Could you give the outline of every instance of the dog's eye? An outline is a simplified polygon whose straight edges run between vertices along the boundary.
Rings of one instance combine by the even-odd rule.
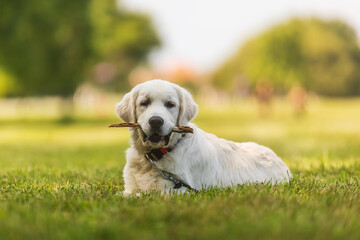
[[[150,105],[151,101],[148,99],[145,100],[140,103],[141,106],[146,106]]]
[[[165,103],[165,105],[167,108],[171,108],[175,107],[175,104],[172,102],[169,101]]]

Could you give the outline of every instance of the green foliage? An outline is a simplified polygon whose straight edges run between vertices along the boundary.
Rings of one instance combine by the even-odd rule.
[[[2,69],[0,67],[0,97],[6,96],[8,93],[17,88],[15,86],[15,81],[12,76],[11,76],[6,72]]]
[[[115,0],[95,0],[89,1],[85,0],[71,1],[65,0],[39,1],[1,0],[0,5],[0,65],[17,83],[18,89],[11,94],[22,95],[58,95],[67,96],[71,95],[79,84],[88,78],[94,64],[99,61],[115,61],[120,67],[119,73],[126,75],[135,65],[142,61],[151,48],[158,44],[157,37],[146,16],[128,13],[124,10],[117,9]]]
[[[0,239],[281,239],[338,239],[360,239],[360,168],[359,159],[360,113],[358,109],[360,98],[350,100],[320,101],[309,109],[308,115],[301,119],[294,118],[282,101],[276,102],[275,113],[271,118],[259,119],[255,104],[250,102],[218,108],[200,106],[200,113],[195,123],[204,130],[235,141],[254,141],[269,146],[283,158],[295,175],[289,184],[274,186],[259,184],[239,186],[234,189],[210,189],[197,194],[187,194],[175,196],[160,195],[157,191],[137,198],[124,199],[121,194],[123,188],[122,170],[125,163],[125,150],[128,146],[129,132],[125,129],[110,129],[106,127],[115,121],[115,117],[107,120],[80,121],[69,125],[58,124],[52,121],[34,122],[0,122]]]
[[[117,1],[113,0],[93,0],[90,6],[90,14],[91,22],[93,27],[92,44],[96,55],[100,61],[105,61],[116,70],[113,76],[105,82],[105,86],[113,90],[128,90],[128,83],[127,78],[130,71],[140,63],[145,62],[147,54],[155,47],[159,46],[160,43],[155,31],[149,21],[148,17],[141,14],[128,12],[124,10],[120,10],[115,7]]]
[[[352,95],[360,94],[360,51],[354,30],[346,24],[340,21],[325,21],[313,18],[311,19],[295,19],[283,24],[276,26],[248,42],[240,49],[238,53],[224,64],[214,75],[214,83],[218,86],[224,88],[229,88],[233,87],[235,79],[239,76],[245,76],[253,86],[259,81],[266,80],[272,82],[278,92],[282,92],[286,91],[294,85],[299,84],[310,90],[323,95],[334,96]]]
[[[49,94],[70,95],[82,80],[87,61],[91,56],[91,49],[88,40],[90,38],[91,28],[89,24],[86,10],[88,6],[88,1],[83,0],[75,1],[65,1],[61,0],[47,1],[39,1],[31,0],[27,1],[11,0],[1,0],[0,28],[0,63],[8,72],[14,76],[20,87],[18,94],[25,95],[40,95]]]
[[[125,56],[128,58],[136,58],[140,59],[144,58],[151,49],[153,47],[159,44],[159,41],[155,33],[155,31],[149,23],[148,17],[144,15],[127,12],[123,10],[118,10],[115,6],[115,0],[93,0],[90,9],[90,13],[93,29],[94,29],[92,41],[96,53],[103,59],[107,59],[115,61],[120,61]]]

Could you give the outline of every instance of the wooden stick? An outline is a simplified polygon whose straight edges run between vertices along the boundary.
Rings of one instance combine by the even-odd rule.
[[[177,127],[174,127],[172,130],[172,132],[183,133],[193,133],[193,129],[187,126],[181,126]],[[137,128],[141,128],[141,127],[139,123],[121,123],[117,124],[112,124],[108,127],[128,127]]]
[[[139,128],[140,126],[140,124],[138,123],[122,123],[118,124],[112,124],[108,127],[130,127]]]
[[[177,127],[175,127],[171,130],[174,132],[181,133],[193,133],[193,129],[187,126],[181,126]]]

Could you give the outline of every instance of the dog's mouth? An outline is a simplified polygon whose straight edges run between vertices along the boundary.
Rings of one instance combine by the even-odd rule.
[[[143,131],[141,129],[142,135],[142,140],[144,144],[149,145],[166,146],[169,144],[170,139],[172,132],[171,132],[167,135],[162,135],[156,132],[151,134],[152,135],[148,135]]]

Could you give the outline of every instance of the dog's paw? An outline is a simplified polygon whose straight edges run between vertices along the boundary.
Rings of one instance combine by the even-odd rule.
[[[132,193],[128,191],[124,191],[120,193],[124,198],[128,198],[134,195],[132,194],[134,193]]]
[[[118,192],[120,193],[116,195],[120,195],[125,198],[139,198],[143,196],[143,193],[139,192],[136,193],[132,192],[125,191],[121,192]]]
[[[162,194],[172,194],[177,195],[182,194],[186,194],[190,193],[188,192],[186,187],[181,187],[176,189],[172,188],[169,188],[164,191],[162,191]]]

